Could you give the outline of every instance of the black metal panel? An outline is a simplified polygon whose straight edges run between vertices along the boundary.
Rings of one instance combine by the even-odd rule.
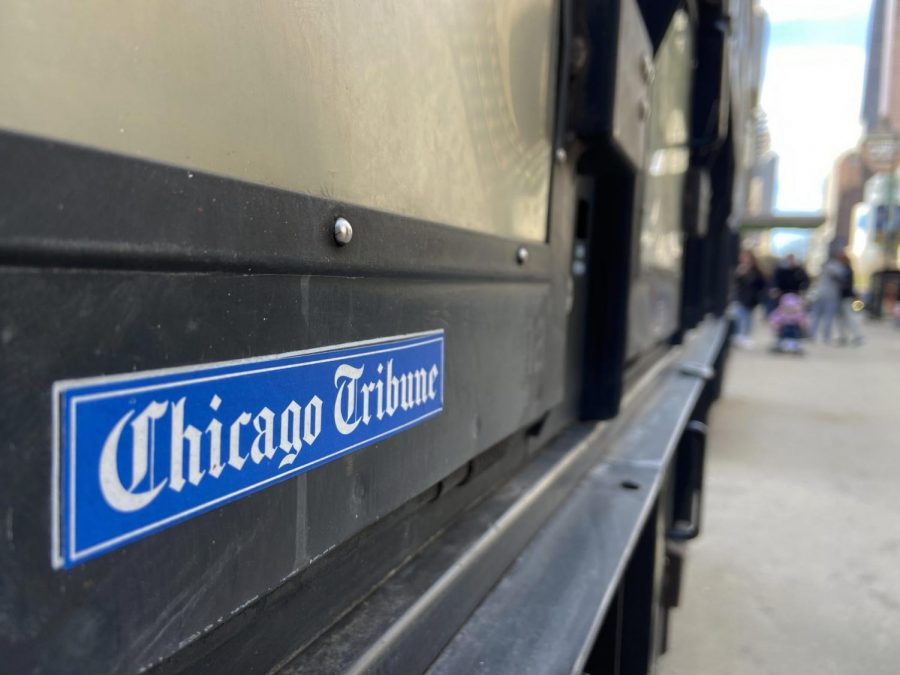
[[[696,41],[696,54],[695,89],[692,107],[692,136],[695,153],[702,156],[715,151],[724,140],[728,129],[729,93],[728,64],[728,20],[722,8],[713,3],[701,1]]]
[[[164,270],[222,270],[246,272],[408,276],[412,275],[547,279],[551,275],[550,246],[528,242],[528,265],[517,265],[515,241],[208,174],[0,131],[0,261],[15,264],[30,263],[66,266]],[[347,247],[336,247],[332,236],[335,217],[346,216],[354,225],[353,243]]]
[[[570,98],[569,127],[582,137],[591,140],[611,134],[613,124],[619,19],[621,10],[620,3],[614,0],[582,0],[573,2],[574,13],[574,36],[580,43],[576,68],[570,83]]]
[[[711,193],[709,173],[705,168],[693,167],[687,173],[684,194],[683,219],[684,241],[682,264],[681,310],[679,331],[676,341],[680,341],[685,331],[690,330],[701,320],[705,311],[704,288],[706,263],[704,255],[709,223],[709,212]]]
[[[623,390],[627,341],[628,305],[632,259],[631,253],[634,224],[635,178],[625,165],[608,154],[597,158],[587,154],[582,160],[584,164],[591,166],[592,180],[586,184],[590,190],[585,200],[590,210],[590,226],[588,244],[588,267],[582,412],[584,419],[605,419],[617,415]]]
[[[647,90],[652,74],[652,48],[639,10],[634,0],[573,0],[572,5],[573,57],[569,80],[567,125],[569,129],[594,150],[608,148],[620,153],[636,168],[643,163],[647,114]]]
[[[730,296],[730,279],[737,256],[735,237],[731,216],[733,207],[735,171],[736,160],[732,140],[735,130],[729,126],[726,137],[726,141],[714,156],[710,171],[712,191],[706,249],[706,274],[704,282],[704,289],[707,295],[706,302],[706,311],[712,312],[717,316],[724,315]]]
[[[422,281],[410,292],[407,283],[387,278],[360,280],[344,277],[141,272],[4,268],[0,276],[4,346],[0,368],[2,378],[4,451],[0,456],[0,501],[18,538],[4,539],[0,567],[4,599],[21,631],[5,650],[16,670],[60,670],[65,664],[86,669],[134,669],[159,660],[307,565],[309,561],[396,508],[516,429],[528,425],[558,401],[558,388],[546,379],[547,347],[559,338],[547,335],[544,320],[555,316],[551,289],[543,282]],[[140,541],[69,571],[50,570],[50,384],[58,379],[239,358],[418,330],[425,326],[447,330],[445,413],[435,420],[341,460]],[[350,600],[337,596],[335,607]]]

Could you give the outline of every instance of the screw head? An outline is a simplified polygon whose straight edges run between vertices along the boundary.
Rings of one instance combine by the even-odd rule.
[[[524,246],[520,246],[516,252],[516,260],[520,265],[524,264],[527,260],[529,255],[528,250]]]
[[[565,163],[567,159],[567,152],[564,147],[560,147],[555,150],[554,156],[557,162],[561,164]]]
[[[342,217],[340,217],[335,220],[333,233],[336,243],[342,246],[347,244],[352,240],[353,232],[352,226],[348,220]]]

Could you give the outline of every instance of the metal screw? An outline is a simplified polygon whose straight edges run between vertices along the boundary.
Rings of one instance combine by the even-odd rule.
[[[528,257],[528,250],[524,246],[520,246],[516,252],[516,258],[517,262],[521,265],[527,261]]]
[[[558,163],[562,164],[566,162],[567,158],[567,152],[564,147],[560,147],[555,150],[555,158]]]
[[[353,229],[349,221],[342,217],[336,219],[334,226],[334,238],[338,245],[346,245],[351,241],[353,234]]]
[[[576,259],[583,260],[586,256],[586,247],[584,243],[580,242],[575,244],[574,251],[574,256]]]

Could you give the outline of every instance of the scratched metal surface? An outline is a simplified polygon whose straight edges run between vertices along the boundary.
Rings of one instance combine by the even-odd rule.
[[[62,6],[49,0],[5,2],[0,36],[0,128],[55,139],[484,232],[533,240],[545,240],[550,170],[550,147],[555,65],[555,0],[418,0],[401,4],[391,0],[317,0],[258,2],[197,1],[188,3],[91,0]]]

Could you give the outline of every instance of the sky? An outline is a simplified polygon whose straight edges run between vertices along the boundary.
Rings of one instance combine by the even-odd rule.
[[[768,117],[773,150],[779,155],[779,177],[775,207],[777,211],[818,211],[823,208],[826,180],[838,155],[856,146],[861,133],[860,114],[865,66],[865,48],[868,28],[869,0],[761,0],[771,22],[768,52],[760,104]]]

